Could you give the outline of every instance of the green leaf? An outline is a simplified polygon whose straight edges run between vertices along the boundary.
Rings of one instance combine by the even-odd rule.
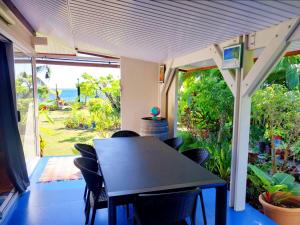
[[[264,186],[271,186],[273,182],[272,181],[271,177],[268,175],[263,171],[257,167],[253,165],[249,164],[249,167],[258,178],[260,179]]]
[[[282,184],[282,185],[267,186],[265,186],[266,190],[271,193],[274,193],[280,191],[284,191],[288,189],[287,185]]]
[[[295,178],[294,177],[290,175],[285,173],[282,173],[278,172],[280,173],[275,173],[272,178],[272,180],[273,180],[275,184],[285,184],[287,186],[293,185],[295,181]]]

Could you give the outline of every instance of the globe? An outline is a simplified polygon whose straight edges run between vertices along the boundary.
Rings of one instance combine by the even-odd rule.
[[[150,112],[154,119],[156,119],[159,114],[160,114],[160,108],[158,107],[152,107]]]

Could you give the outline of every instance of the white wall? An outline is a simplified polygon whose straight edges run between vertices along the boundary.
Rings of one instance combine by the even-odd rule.
[[[140,122],[141,118],[146,116],[150,116],[150,111],[151,107],[158,105],[158,94],[159,64],[151,62],[134,59],[131,58],[121,57],[121,125],[122,129],[131,130],[135,131],[139,133],[140,129]]]

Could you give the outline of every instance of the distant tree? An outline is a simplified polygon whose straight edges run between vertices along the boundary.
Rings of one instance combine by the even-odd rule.
[[[49,88],[45,85],[41,85],[40,87],[39,85],[37,92],[38,90],[38,95],[40,99],[47,99],[49,96],[50,92]]]
[[[33,86],[32,75],[30,75],[25,72],[21,72],[17,78],[16,81],[16,91],[17,95],[21,96],[22,98],[26,98],[30,97],[31,92],[32,94]]]
[[[82,79],[83,77],[84,81],[80,83],[81,93],[86,96],[94,97],[97,93],[99,93],[106,97],[110,103],[114,111],[115,111],[120,114],[120,83],[119,79],[114,79],[112,75],[103,76],[99,78],[98,79],[86,73],[82,74]]]

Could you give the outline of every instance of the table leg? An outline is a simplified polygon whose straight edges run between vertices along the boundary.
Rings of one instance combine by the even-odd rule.
[[[215,225],[226,225],[227,223],[226,219],[227,215],[227,185],[222,185],[224,186],[220,186],[216,187],[216,196],[215,221]]]
[[[116,206],[113,200],[114,199],[110,197],[108,200],[108,224],[111,225],[115,225],[117,224],[116,213]]]

